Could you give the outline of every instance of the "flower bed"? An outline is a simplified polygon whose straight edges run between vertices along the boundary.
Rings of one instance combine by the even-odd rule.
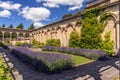
[[[77,48],[71,48],[61,47],[49,46],[45,46],[41,49],[48,51],[55,51],[65,53],[77,55],[82,56],[84,56],[91,59],[98,60],[98,59],[101,60],[106,60],[107,58],[107,53],[105,51],[101,50],[85,49]]]
[[[11,53],[16,56],[23,61],[23,62],[28,63],[38,70],[40,71],[47,72],[59,72],[63,70],[72,68],[73,64],[73,61],[71,57],[67,55],[61,54],[53,54],[49,53],[51,54],[45,53],[40,53],[34,52],[30,50],[27,48],[18,47],[13,49],[12,49]]]

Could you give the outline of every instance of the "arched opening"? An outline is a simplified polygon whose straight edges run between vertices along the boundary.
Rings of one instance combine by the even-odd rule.
[[[13,32],[12,35],[12,40],[16,40],[17,38],[17,33]]]
[[[23,33],[19,33],[19,37],[23,37]]]
[[[115,15],[112,15],[108,17],[108,21],[106,26],[102,34],[102,38],[104,38],[105,34],[110,31],[110,35],[112,41],[113,40],[115,45],[114,46],[114,52],[117,48],[117,32],[116,23],[116,19]]]
[[[23,33],[19,33],[18,38],[18,40],[24,40],[24,38]]]
[[[10,33],[9,32],[5,32],[4,34],[4,38],[6,39],[3,40],[8,41],[10,40]]]
[[[27,38],[30,36],[29,33],[26,33],[25,36]]]
[[[69,40],[71,32],[74,30],[73,25],[72,23],[69,23],[66,28],[66,43],[68,47],[69,43]]]

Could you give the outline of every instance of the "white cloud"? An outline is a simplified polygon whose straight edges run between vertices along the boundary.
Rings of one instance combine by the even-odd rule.
[[[81,5],[82,6],[76,6],[70,7],[69,6],[68,11],[73,11],[77,9],[79,9],[83,6]]]
[[[74,0],[40,0],[42,1],[44,6],[52,8],[57,8],[61,5],[69,6],[68,10],[70,11],[74,10],[79,9],[81,8],[84,1],[85,0],[76,0],[78,1]]]
[[[0,17],[5,17],[9,18],[11,16],[11,12],[7,10],[2,10],[4,11],[0,11]]]
[[[45,8],[41,7],[34,7],[28,8],[30,7],[27,7],[23,8],[23,9],[19,14],[21,15],[28,20],[31,20],[35,22],[35,21],[39,21],[46,20],[50,15],[51,14],[49,10]]]
[[[0,8],[8,10],[19,10],[19,9],[21,6],[21,4],[17,3],[12,3],[14,2],[8,1],[4,2],[0,1]]]
[[[41,0],[36,0],[36,2],[41,2]]]
[[[44,26],[42,23],[38,22],[34,22],[33,24],[36,28]]]
[[[43,3],[44,6],[52,8],[59,8],[59,5],[58,5],[54,3]]]

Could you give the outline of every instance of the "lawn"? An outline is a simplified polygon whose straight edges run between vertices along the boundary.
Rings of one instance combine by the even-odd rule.
[[[70,55],[73,59],[75,62],[75,66],[81,65],[87,63],[94,61],[92,60],[82,56],[78,56],[70,54],[66,54],[66,55]],[[42,52],[51,53],[50,51],[49,51],[43,51]],[[41,52],[41,51],[37,50],[33,50],[36,52]],[[57,54],[60,52],[52,52],[52,53]],[[62,52],[61,54],[63,54]],[[32,49],[31,48],[31,50],[32,50]]]

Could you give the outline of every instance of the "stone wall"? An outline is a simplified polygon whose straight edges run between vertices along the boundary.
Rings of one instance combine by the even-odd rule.
[[[60,39],[61,43],[61,46],[65,46],[64,47],[68,46],[69,38],[70,38],[70,34],[74,29],[78,31],[81,35],[81,25],[79,25],[81,24],[77,25],[77,22],[80,18],[81,20],[80,16],[76,17],[70,18],[66,20],[61,21],[63,20],[56,22],[58,23],[53,23],[49,25],[42,27],[31,32],[31,40],[34,39],[38,40],[37,41],[45,43],[47,39]],[[106,7],[105,13],[112,13],[113,15],[114,16],[110,17],[106,27],[105,28],[105,29],[102,35],[100,36],[105,37],[103,36],[107,33],[105,32],[111,31],[111,34],[110,34],[112,41],[113,39],[115,44],[114,49],[116,50],[120,48],[120,41],[119,37],[120,39],[119,35],[120,37],[119,22],[118,24],[119,20],[119,7],[118,2],[113,1],[115,0],[109,0],[114,3],[112,3],[108,5],[104,5],[104,7]]]

